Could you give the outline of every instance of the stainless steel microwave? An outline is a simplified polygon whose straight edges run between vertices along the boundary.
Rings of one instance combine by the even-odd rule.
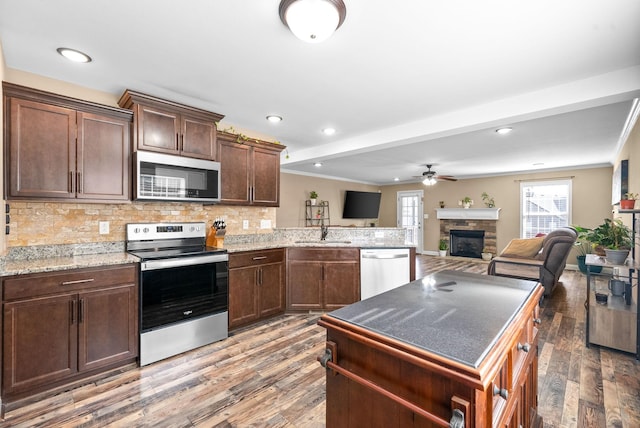
[[[142,151],[136,151],[134,155],[134,200],[155,200],[205,202],[214,203],[220,201],[221,193],[220,162]]]

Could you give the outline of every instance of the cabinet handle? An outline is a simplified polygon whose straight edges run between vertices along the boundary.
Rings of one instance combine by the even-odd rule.
[[[73,184],[73,180],[74,176],[73,171],[69,171],[69,182],[68,189],[69,193],[73,193],[74,186]]]
[[[262,269],[260,269],[258,270],[259,280],[259,285],[262,286],[263,282],[263,273]]]
[[[520,351],[522,350],[523,351],[527,353],[528,353],[530,349],[530,345],[527,343],[526,343],[523,345],[519,343],[517,345],[517,350]]]
[[[498,395],[505,399],[506,401],[508,398],[508,392],[505,388],[501,389],[497,386],[495,384],[493,390],[493,396]]]
[[[71,301],[70,302],[70,318],[71,324],[72,326],[75,322],[75,300]]]
[[[267,256],[255,256],[257,257],[254,257],[251,259],[255,261],[267,259]]]
[[[541,324],[541,319],[539,318],[534,318],[533,320],[534,324],[539,325]]]
[[[69,285],[85,283],[92,282],[95,280],[93,278],[89,278],[87,279],[76,280],[68,281],[64,281],[60,284],[63,285]]]
[[[84,299],[80,299],[78,302],[78,323],[82,323],[84,318]]]
[[[81,172],[77,172],[77,177],[76,182],[78,190],[78,193],[82,193],[82,174]]]

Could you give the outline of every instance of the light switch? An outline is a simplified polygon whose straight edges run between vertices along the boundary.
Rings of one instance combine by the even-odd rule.
[[[260,223],[260,228],[263,229],[267,229],[271,228],[271,220],[269,219],[265,219],[267,220],[261,220]]]

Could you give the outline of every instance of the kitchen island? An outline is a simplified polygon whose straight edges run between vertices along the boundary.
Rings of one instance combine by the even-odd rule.
[[[433,426],[458,426],[464,427],[507,426],[529,426],[537,419],[537,385],[538,305],[543,289],[535,282],[448,271],[434,274],[379,295],[323,315],[318,323],[327,329],[327,350],[320,360],[327,368],[327,427],[383,426],[388,427]]]

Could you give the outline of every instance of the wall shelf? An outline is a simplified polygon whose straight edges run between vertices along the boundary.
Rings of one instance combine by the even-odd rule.
[[[330,225],[329,201],[322,201],[313,205],[310,200],[306,200],[305,205],[305,226],[309,227],[314,226],[326,225]]]

